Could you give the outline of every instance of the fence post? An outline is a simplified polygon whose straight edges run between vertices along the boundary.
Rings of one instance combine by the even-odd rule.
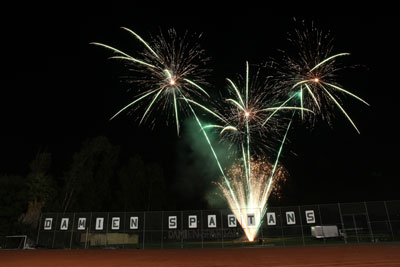
[[[283,221],[281,209],[281,206],[279,209],[280,213],[280,217],[281,231],[282,236],[283,246],[285,246],[285,240],[284,236],[283,227],[282,221]]]
[[[73,217],[71,231],[71,236],[70,241],[69,248],[70,250],[72,246],[73,234],[74,226],[75,218],[75,214],[74,212]]]
[[[85,248],[86,249],[88,248],[88,244],[89,232],[92,230],[90,230],[92,223],[92,217],[93,215],[91,211],[90,213],[90,220],[89,227],[87,227],[86,235]],[[90,240],[89,241],[90,243]]]
[[[323,226],[324,226],[322,219],[321,211],[320,210],[320,206],[318,203],[318,210],[320,221],[320,225]],[[323,240],[324,240],[324,244],[326,244],[326,241],[325,234]]]
[[[390,216],[388,211],[386,201],[384,201],[384,204],[388,219],[388,222],[392,237],[392,241],[395,241],[393,232],[391,222]]]
[[[368,224],[369,229],[370,233],[371,242],[374,242],[374,237],[372,229],[370,220],[367,206],[366,202],[364,200],[364,204],[366,212],[366,213]]]
[[[125,235],[124,241],[125,239],[125,241],[123,245],[122,246],[123,249],[125,249],[125,245],[127,242],[126,243],[127,239],[127,235],[126,224],[126,211],[124,211],[124,216],[123,223],[124,221],[123,226],[124,224],[123,232]]]
[[[42,217],[43,214],[41,212],[38,226],[38,232],[36,241],[36,245],[38,245],[39,241],[40,229],[41,225]]]
[[[142,242],[143,246],[143,251],[145,248],[145,227],[146,223],[145,219],[146,215],[145,217],[146,212],[142,212],[144,213],[143,220],[143,238]]]
[[[55,223],[54,226],[54,231],[52,243],[52,248],[54,248],[55,237],[56,235],[57,227],[58,217],[58,213],[55,214],[57,214],[56,217]]]
[[[221,236],[222,248],[224,248],[224,223],[222,219],[222,210],[218,211],[220,212],[221,218]]]
[[[203,219],[203,210],[201,210],[201,236],[202,248],[204,248],[204,244],[203,229],[203,224],[204,226]]]
[[[105,248],[109,247],[108,246],[108,235],[109,221],[109,212],[107,212],[107,216],[106,231],[106,237]]]
[[[302,236],[303,246],[305,246],[305,242],[303,230],[302,219],[301,213],[300,206],[298,206],[299,213],[300,223]]]
[[[353,222],[355,229],[357,239],[357,243],[359,243],[359,238],[357,228],[357,224],[356,223],[354,214],[352,215],[353,221]]]
[[[183,248],[183,234],[184,236],[183,227],[183,211],[181,211],[181,236],[180,234],[181,238],[181,248]]]
[[[341,211],[340,203],[338,203],[338,208],[341,222],[342,226],[342,232],[343,230],[345,244],[347,244],[347,234],[345,230],[343,219]]]
[[[161,218],[162,216],[161,221],[161,249],[163,249],[163,238],[164,240],[163,231],[163,223],[164,211],[161,211]]]
[[[263,218],[261,218],[262,210],[260,207],[260,228],[259,228],[261,231],[261,241],[262,239],[261,245],[264,246],[263,230]]]

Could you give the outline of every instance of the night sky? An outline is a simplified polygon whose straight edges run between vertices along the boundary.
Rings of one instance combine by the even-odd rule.
[[[68,168],[74,152],[78,151],[83,140],[100,135],[107,135],[112,143],[123,147],[132,155],[138,153],[147,160],[157,162],[163,166],[171,191],[186,204],[181,208],[199,208],[195,198],[186,196],[179,192],[179,162],[183,139],[177,137],[174,124],[167,126],[161,122],[152,130],[145,125],[139,127],[132,117],[124,115],[111,122],[107,120],[126,103],[131,95],[125,91],[126,87],[119,82],[119,64],[108,59],[109,52],[88,44],[94,41],[134,50],[142,48],[139,43],[118,27],[125,26],[140,34],[145,39],[171,27],[180,32],[203,33],[200,43],[210,58],[209,67],[213,70],[210,76],[211,90],[226,87],[225,78],[244,72],[246,60],[254,64],[261,64],[276,54],[276,50],[287,47],[286,34],[295,28],[293,16],[277,17],[258,9],[232,12],[179,12],[172,14],[164,10],[111,8],[106,10],[88,9],[74,12],[70,9],[59,9],[52,12],[16,12],[12,19],[3,22],[3,63],[7,70],[3,73],[1,93],[0,173],[26,174],[29,169],[28,165],[40,148],[45,149],[53,154],[53,172],[57,175]],[[319,122],[312,130],[304,129],[299,123],[289,135],[290,143],[284,153],[283,161],[290,174],[292,187],[286,194],[285,204],[327,203],[399,199],[398,189],[395,185],[399,177],[395,167],[398,156],[398,73],[399,55],[397,37],[397,17],[347,17],[318,17],[304,18],[309,21],[313,20],[322,30],[331,32],[335,39],[335,53],[348,52],[352,54],[345,62],[362,65],[358,70],[342,71],[343,86],[370,103],[368,107],[351,98],[346,98],[344,106],[361,132],[359,136],[339,110],[335,111],[335,119],[331,127]],[[202,187],[195,173],[189,179],[196,179],[195,183],[201,190],[195,195],[200,198]],[[180,166],[187,169],[191,166]]]

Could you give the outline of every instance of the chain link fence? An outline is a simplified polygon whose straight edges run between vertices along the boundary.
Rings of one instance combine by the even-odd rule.
[[[337,244],[347,244],[389,242],[400,241],[400,201],[380,201],[376,202],[346,203],[280,207],[269,207],[266,212],[261,223],[256,238],[251,242],[247,240],[245,233],[241,226],[242,220],[247,220],[247,224],[251,226],[254,219],[254,214],[261,211],[241,211],[242,217],[237,221],[231,210],[204,210],[184,211],[118,212],[64,213],[43,213],[41,217],[36,242],[39,247],[61,249],[67,248],[74,249],[105,248],[142,249],[214,248],[235,247],[274,246],[299,246]]]

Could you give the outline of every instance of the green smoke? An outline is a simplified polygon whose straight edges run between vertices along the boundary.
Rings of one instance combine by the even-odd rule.
[[[208,142],[205,137],[197,122],[194,118],[189,118],[185,120],[181,139],[178,143],[176,172],[177,178],[176,189],[185,197],[193,196],[199,200],[205,202],[211,208],[226,206],[226,202],[220,193],[218,186],[212,182],[221,182],[222,174]],[[214,129],[205,129],[210,142],[218,158],[219,164],[224,169],[229,168],[233,162],[235,152],[229,149],[230,144],[220,142],[218,134]],[[206,126],[208,122],[201,121],[202,125]]]

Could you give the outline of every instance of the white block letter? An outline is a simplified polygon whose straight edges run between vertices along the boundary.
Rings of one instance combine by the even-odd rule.
[[[314,210],[306,210],[305,213],[306,216],[306,220],[308,224],[315,223],[315,219]]]
[[[78,221],[78,225],[77,229],[80,230],[85,230],[86,224],[86,218],[79,218]]]
[[[228,227],[237,227],[237,223],[236,218],[234,214],[229,214],[227,218],[228,218]]]
[[[130,217],[130,229],[138,229],[138,217]]]
[[[177,229],[177,216],[169,216],[168,219],[168,225],[169,229]]]
[[[217,224],[216,226],[216,215],[208,215],[208,228],[216,228]]]
[[[60,230],[68,230],[68,228],[69,218],[62,218],[60,228]]]
[[[276,225],[276,217],[275,212],[267,212],[267,225]]]
[[[256,224],[255,219],[255,215],[253,214],[247,214],[247,220],[248,226],[255,226]]]
[[[52,226],[52,222],[53,218],[45,218],[44,223],[44,230],[51,230]]]
[[[190,215],[189,217],[188,215],[189,228],[197,228],[197,215]]]
[[[95,230],[103,230],[103,228],[104,218],[96,218],[96,223]]]
[[[112,222],[111,229],[114,230],[119,230],[120,226],[120,218],[118,217],[114,217],[112,218]]]
[[[295,217],[295,213],[292,211],[288,211],[290,212],[286,212],[286,220],[288,225],[291,225],[296,224]]]

